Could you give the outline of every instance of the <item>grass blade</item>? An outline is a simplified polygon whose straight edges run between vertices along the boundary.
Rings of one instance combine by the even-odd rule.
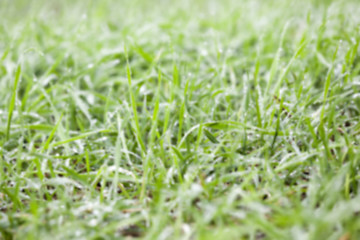
[[[10,137],[10,131],[12,119],[14,108],[15,110],[15,104],[17,93],[18,83],[20,79],[21,71],[21,67],[19,64],[16,71],[15,78],[12,92],[12,96],[10,101],[8,113],[7,128],[6,137],[8,141]]]

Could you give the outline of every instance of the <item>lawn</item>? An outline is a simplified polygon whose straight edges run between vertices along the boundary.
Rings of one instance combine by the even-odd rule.
[[[326,240],[360,240],[360,46],[360,2],[356,0],[262,0],[184,0],[180,1],[52,0],[0,0],[0,239],[8,240],[119,239],[173,239]]]

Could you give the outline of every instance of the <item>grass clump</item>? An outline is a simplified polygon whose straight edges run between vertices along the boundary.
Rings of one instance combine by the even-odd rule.
[[[0,95],[0,239],[115,239],[120,238],[171,239],[360,239],[359,151],[360,71],[359,44],[360,5],[356,0],[332,1],[232,1],[140,1],[48,1],[2,0],[0,4]]]

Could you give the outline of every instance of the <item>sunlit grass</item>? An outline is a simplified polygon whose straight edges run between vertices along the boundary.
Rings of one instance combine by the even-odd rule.
[[[2,0],[0,4],[0,147],[0,239],[116,239],[120,238],[173,239],[360,239],[359,153],[360,69],[359,47],[360,37],[360,3],[354,0],[334,1],[207,1],[203,0],[170,2],[158,0],[154,1],[48,1]]]

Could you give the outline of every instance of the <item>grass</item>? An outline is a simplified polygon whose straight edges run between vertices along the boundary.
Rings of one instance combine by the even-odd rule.
[[[360,153],[359,149],[360,131],[360,60],[359,53],[360,31],[360,5],[357,0],[251,1],[189,1],[95,1],[49,1],[1,0],[0,5],[0,121],[0,239],[215,239],[360,239]]]

